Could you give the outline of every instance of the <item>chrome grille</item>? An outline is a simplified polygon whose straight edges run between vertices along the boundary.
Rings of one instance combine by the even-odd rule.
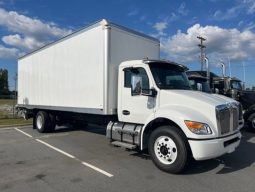
[[[229,132],[230,130],[230,112],[228,108],[227,108],[220,110],[219,115],[220,118],[219,121],[221,129],[221,134],[225,134]]]
[[[237,104],[233,104],[229,103],[231,104],[221,105],[216,107],[216,109],[217,123],[220,130],[221,135],[223,135],[231,132],[237,130],[239,123],[239,117],[240,119],[239,112],[239,106],[235,105]]]
[[[240,110],[236,107],[234,107],[233,109],[232,107],[233,117],[233,129],[234,131],[237,130],[239,123],[239,114],[238,110]]]

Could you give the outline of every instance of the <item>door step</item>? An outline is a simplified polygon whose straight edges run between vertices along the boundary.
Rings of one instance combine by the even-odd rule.
[[[138,146],[131,144],[118,141],[113,141],[115,142],[111,142],[112,145],[121,147],[129,149],[134,149]]]

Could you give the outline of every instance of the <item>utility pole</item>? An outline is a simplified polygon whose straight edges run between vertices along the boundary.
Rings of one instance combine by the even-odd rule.
[[[205,38],[201,36],[197,36],[197,37],[200,41],[200,45],[199,43],[198,46],[200,49],[201,53],[200,57],[201,61],[201,71],[205,70],[204,69],[205,54],[204,48],[205,50],[206,46],[202,43],[205,43],[203,42],[207,40]]]
[[[244,60],[242,63],[243,69],[243,85],[245,85],[246,77],[245,64]]]

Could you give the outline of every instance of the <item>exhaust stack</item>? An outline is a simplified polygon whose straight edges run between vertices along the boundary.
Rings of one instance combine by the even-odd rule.
[[[220,65],[222,68],[222,76],[225,77],[226,75],[226,69],[225,62],[224,64],[221,60]]]
[[[204,57],[206,68],[206,74],[208,83],[210,83],[210,72],[209,63],[209,59],[206,57]]]

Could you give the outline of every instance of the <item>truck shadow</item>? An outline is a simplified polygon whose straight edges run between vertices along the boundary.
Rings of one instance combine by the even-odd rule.
[[[216,172],[216,174],[226,174],[234,172],[250,167],[254,162],[255,164],[255,134],[247,130],[243,130],[242,133],[242,137],[240,145],[236,150],[236,151],[230,154],[227,154],[221,157],[214,159],[202,161],[199,161],[191,160],[189,165],[186,171],[181,174],[185,175],[190,175],[202,173],[209,172],[209,171]],[[147,152],[145,151],[146,152],[133,151],[130,155],[146,160],[150,160],[151,159]]]
[[[84,131],[98,134],[102,135],[106,135],[106,128],[96,125],[91,125],[93,124],[78,126],[73,126],[69,124],[66,124],[66,125],[55,128],[57,129],[53,132],[58,133],[72,132],[79,131]]]
[[[202,161],[199,161],[191,160],[188,169],[182,174],[189,175],[201,173],[212,171],[217,173],[215,174],[226,174],[234,172],[250,167],[255,161],[255,134],[246,129],[242,129],[242,137],[240,145],[236,150],[236,151],[230,154],[227,154],[221,157],[214,159]],[[75,127],[68,125],[64,127],[57,128],[56,132],[58,133],[78,131],[84,131],[101,135],[105,136],[106,132],[106,128],[96,125],[90,125],[79,127]],[[146,150],[142,152],[138,150],[131,150],[129,155],[140,158],[144,160],[149,160],[151,159]]]
[[[243,130],[242,133],[243,137],[242,137],[240,145],[236,150],[236,151],[230,154],[227,154],[221,157],[215,159],[203,161],[192,161],[188,169],[184,174],[194,174],[206,172],[214,169],[217,170],[216,174],[226,174],[234,172],[250,167],[255,161],[255,134],[247,131],[248,130]]]

